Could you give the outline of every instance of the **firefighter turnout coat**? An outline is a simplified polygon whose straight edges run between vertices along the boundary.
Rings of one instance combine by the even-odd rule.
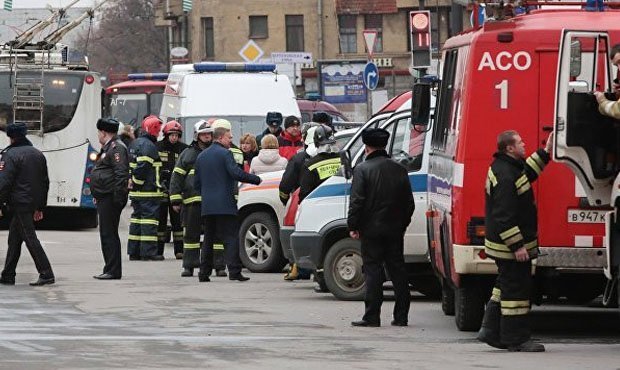
[[[531,258],[536,258],[539,253],[537,235],[537,212],[532,185],[551,158],[546,151],[539,149],[524,161],[499,152],[494,155],[494,160],[487,173],[486,186],[486,210],[485,224],[486,228],[485,249],[486,254],[495,259],[515,260],[514,252],[525,246]]]

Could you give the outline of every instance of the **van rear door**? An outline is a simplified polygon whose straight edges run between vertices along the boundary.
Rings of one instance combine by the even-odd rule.
[[[559,53],[555,104],[554,127],[556,137],[553,154],[554,160],[566,164],[575,174],[579,180],[591,205],[598,206],[610,203],[611,185],[617,171],[618,145],[618,131],[615,127],[616,121],[599,113],[596,99],[592,93],[594,91],[611,91],[611,65],[609,61],[609,37],[606,31],[579,31],[563,30]]]

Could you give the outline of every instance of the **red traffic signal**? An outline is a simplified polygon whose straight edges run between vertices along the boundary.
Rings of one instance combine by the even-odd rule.
[[[412,64],[414,68],[422,68],[430,66],[431,60],[431,18],[430,11],[426,10],[419,11],[413,11],[409,12],[412,59]]]

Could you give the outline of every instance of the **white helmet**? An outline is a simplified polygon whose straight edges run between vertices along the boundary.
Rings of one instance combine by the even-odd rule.
[[[216,119],[213,123],[213,129],[222,128],[223,128],[229,131],[231,130],[231,122],[225,119]]]
[[[203,133],[213,133],[214,129],[211,127],[211,123],[205,120],[199,120],[194,126],[194,131],[195,135],[197,135]]]

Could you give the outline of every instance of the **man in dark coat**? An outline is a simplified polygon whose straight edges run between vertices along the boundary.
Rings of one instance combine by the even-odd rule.
[[[260,134],[256,138],[256,140],[259,150],[261,145],[261,141],[263,137],[269,134],[279,137],[282,133],[282,129],[283,117],[280,112],[268,112],[266,118],[266,123],[268,127]]]
[[[7,204],[13,215],[9,228],[7,256],[5,262],[5,266],[0,277],[0,284],[15,285],[16,267],[20,256],[22,243],[25,243],[35,263],[39,276],[37,281],[30,283],[31,286],[38,286],[55,283],[55,277],[46,254],[36,234],[34,222],[43,219],[43,210],[46,206],[49,187],[49,181],[46,160],[43,154],[26,138],[27,128],[24,123],[16,123],[7,125],[6,133],[12,143],[0,153],[0,204]]]
[[[407,171],[404,167],[390,159],[385,149],[389,138],[389,131],[375,128],[362,131],[362,140],[365,145],[366,160],[355,168],[353,176],[348,217],[349,234],[354,239],[361,239],[361,248],[366,285],[365,304],[365,313],[361,321],[352,321],[352,326],[376,327],[380,326],[380,311],[383,300],[383,285],[382,271],[384,262],[394,287],[395,299],[392,326],[407,326],[410,303],[410,295],[403,254],[404,244],[404,234],[411,221],[415,206]]]
[[[96,201],[97,210],[99,218],[99,226],[101,246],[105,264],[102,274],[93,277],[101,280],[120,279],[122,275],[121,260],[121,244],[118,232],[121,213],[127,202],[128,194],[129,161],[128,150],[117,134],[119,122],[111,118],[100,118],[97,123],[99,141],[102,147],[90,176],[90,186],[91,192]]]
[[[219,119],[214,122],[213,144],[207,149],[200,153],[195,164],[195,189],[200,189],[201,199],[201,214],[203,218],[205,235],[201,251],[201,263],[198,281],[205,282],[211,281],[209,277],[213,268],[213,248],[214,240],[222,240],[224,245],[225,257],[230,280],[245,281],[250,279],[242,275],[241,271],[242,267],[239,255],[239,245],[238,238],[239,228],[237,216],[238,212],[235,196],[237,181],[256,184],[260,184],[261,180],[258,176],[244,172],[236,163],[229,149],[232,141],[231,126],[227,120]]]

